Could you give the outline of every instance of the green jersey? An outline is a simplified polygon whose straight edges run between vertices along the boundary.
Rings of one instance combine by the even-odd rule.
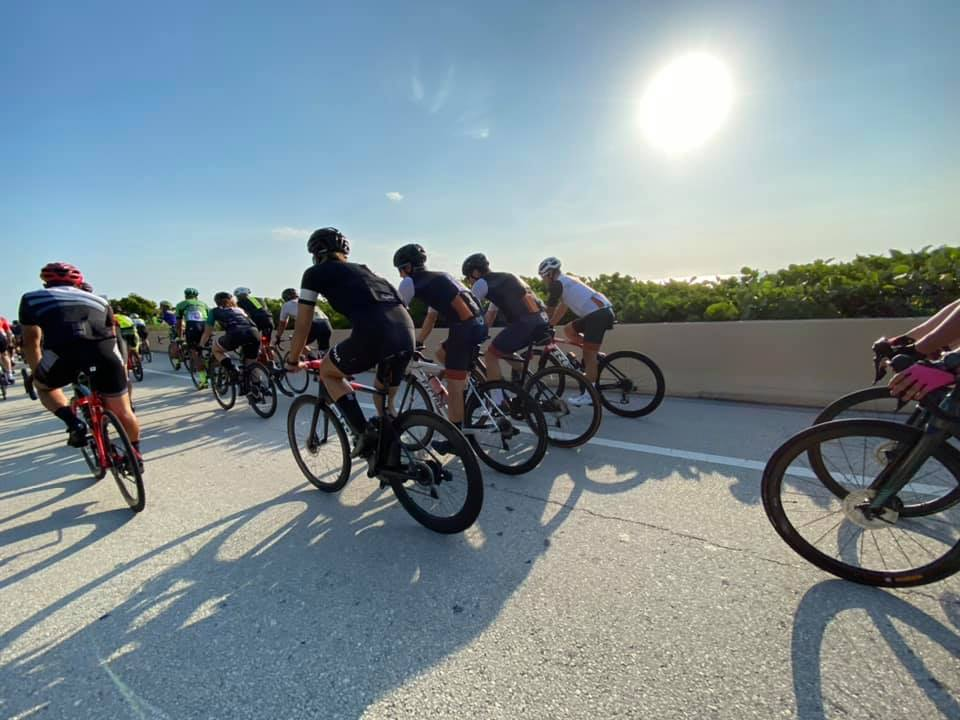
[[[203,323],[209,312],[208,306],[204,303],[195,299],[187,299],[179,302],[175,309],[176,318],[188,323]]]

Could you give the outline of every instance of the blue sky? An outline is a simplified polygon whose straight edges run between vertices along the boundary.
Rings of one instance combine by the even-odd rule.
[[[304,237],[314,226],[337,225],[353,239],[354,257],[395,281],[390,262],[394,248],[411,240],[425,244],[434,267],[455,270],[469,252],[486,251],[496,267],[530,275],[543,255],[558,254],[570,270],[584,274],[619,271],[645,278],[736,272],[743,264],[772,270],[789,262],[958,242],[960,170],[959,2],[628,2],[212,3],[5,3],[0,10],[0,227],[4,249],[0,269],[0,314],[14,315],[20,294],[37,286],[38,267],[54,258],[77,263],[101,293],[177,300],[184,285],[196,285],[205,296],[243,284],[271,297],[296,284],[307,262]],[[683,157],[667,156],[646,144],[637,123],[637,102],[652,74],[673,57],[692,50],[709,52],[727,63],[737,92],[723,129],[702,148]]]

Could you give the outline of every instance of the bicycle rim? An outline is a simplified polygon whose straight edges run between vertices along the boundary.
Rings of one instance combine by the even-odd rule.
[[[318,489],[325,492],[334,492],[343,488],[350,476],[351,464],[349,440],[342,426],[330,410],[317,397],[299,396],[289,407],[287,419],[287,437],[295,460],[302,473]]]
[[[414,375],[409,374],[403,379],[396,395],[396,409],[398,414],[414,409],[432,412],[436,412],[432,398],[427,390]],[[414,450],[423,445],[429,444],[433,438],[433,428],[426,426],[415,429],[422,434],[416,438],[416,442],[409,448]],[[409,432],[415,432],[412,428]]]
[[[665,393],[665,381],[661,370],[648,356],[632,351],[619,351],[605,357],[598,363],[598,381],[597,385],[604,407],[617,415],[634,418],[650,414],[661,404]]]
[[[141,472],[135,458],[132,446],[126,433],[116,417],[108,411],[104,411],[102,429],[104,442],[108,453],[108,461],[111,471],[123,498],[133,512],[139,512],[145,507],[145,491]]]
[[[302,370],[297,373],[289,373],[284,371],[283,376],[284,382],[292,393],[296,395],[304,393],[308,387],[310,378],[309,373]],[[284,363],[288,362],[289,358],[289,353],[284,353]]]
[[[762,483],[764,509],[778,533],[793,550],[813,564],[840,577],[867,585],[903,587],[931,583],[960,570],[960,504],[956,489],[960,483],[960,453],[950,446],[942,443],[878,516],[862,510],[874,495],[869,485],[886,465],[899,459],[886,451],[889,446],[911,447],[922,435],[922,431],[901,424],[871,420],[844,420],[814,426],[792,437],[775,452],[765,468]],[[807,462],[810,448],[815,446],[832,472],[832,478],[842,489],[842,495],[824,484]],[[902,511],[912,503],[917,505],[921,498],[941,499],[953,492],[955,501],[935,512],[909,514]]]
[[[546,453],[548,442],[545,419],[542,412],[527,392],[518,385],[504,381],[492,381],[468,391],[464,419],[464,433],[480,460],[498,472],[512,475],[523,474],[537,467]]]
[[[602,410],[600,396],[595,386],[587,381],[584,375],[575,371],[554,365],[539,371],[526,381],[524,387],[543,414],[546,424],[549,442],[559,447],[577,447],[584,444],[597,433],[602,417]],[[590,398],[587,404],[577,405],[575,399],[585,394]]]
[[[247,367],[248,387],[248,400],[255,413],[263,418],[270,418],[277,409],[277,394],[274,382],[268,370],[261,363],[256,363]]]
[[[232,381],[229,373],[223,366],[218,364],[213,369],[208,379],[215,398],[219,405],[225,410],[231,409],[235,403],[237,390],[236,386]]]

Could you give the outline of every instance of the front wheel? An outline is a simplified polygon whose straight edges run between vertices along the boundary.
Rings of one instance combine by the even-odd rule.
[[[814,426],[798,433],[777,449],[766,465],[761,485],[764,510],[779,535],[795,552],[814,565],[841,578],[868,585],[903,587],[926,584],[945,578],[960,569],[960,502],[940,506],[939,512],[911,513],[907,509],[955,493],[960,481],[960,452],[946,443],[938,444],[907,484],[879,510],[868,507],[878,492],[874,482],[883,470],[898,462],[925,437],[923,430],[896,423],[873,420],[842,420]],[[808,456],[813,449],[831,469],[832,487],[828,487],[809,465]]]
[[[225,410],[229,410],[235,403],[237,390],[236,385],[233,381],[228,370],[224,366],[217,364],[213,368],[208,379],[215,398],[219,405]]]
[[[528,393],[518,385],[504,381],[491,381],[475,387],[468,387],[464,418],[464,433],[476,452],[480,460],[498,472],[511,475],[523,474],[537,467],[546,453],[548,442],[546,423],[543,413]]]
[[[265,366],[258,362],[246,367],[248,391],[247,399],[255,413],[262,418],[269,418],[275,413],[277,406],[277,392],[273,379]]]
[[[102,431],[111,471],[121,493],[131,510],[139,512],[145,507],[145,491],[140,466],[127,434],[117,418],[109,411],[104,411]]]
[[[415,520],[429,529],[442,534],[461,533],[473,524],[480,512],[483,501],[483,487],[481,471],[476,456],[464,436],[448,421],[435,414],[420,410],[411,410],[400,415],[394,422],[395,436],[388,451],[389,466],[381,468],[380,475],[388,481],[400,503]],[[427,435],[448,441],[450,451],[442,455],[420,439]]]
[[[296,373],[292,373],[288,372],[284,369],[282,376],[282,381],[287,387],[293,395],[299,395],[305,392],[309,384],[310,376],[308,372],[302,370]],[[285,369],[289,358],[289,353],[285,353],[283,360]]]
[[[632,351],[618,351],[604,357],[598,362],[598,379],[597,386],[604,407],[619,416],[634,418],[650,414],[662,403],[665,392],[665,381],[661,370],[652,359],[640,353]]]
[[[577,447],[584,444],[594,436],[599,428],[602,417],[601,398],[595,386],[589,382],[583,374],[570,369],[557,366],[549,366],[535,374],[526,381],[524,388],[542,412],[545,419],[549,442],[559,447]]]
[[[288,441],[295,460],[302,473],[316,488],[324,492],[336,492],[343,488],[349,478],[351,470],[350,446],[346,432],[331,410],[319,398],[312,396],[301,396],[294,400],[288,411],[287,424]]]

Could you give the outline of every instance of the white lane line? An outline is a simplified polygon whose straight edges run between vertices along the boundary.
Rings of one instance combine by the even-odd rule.
[[[166,371],[160,371],[145,367],[144,370],[145,373],[149,373],[163,375],[176,378],[180,380],[192,383],[192,381],[188,373],[186,376],[177,373]]]

